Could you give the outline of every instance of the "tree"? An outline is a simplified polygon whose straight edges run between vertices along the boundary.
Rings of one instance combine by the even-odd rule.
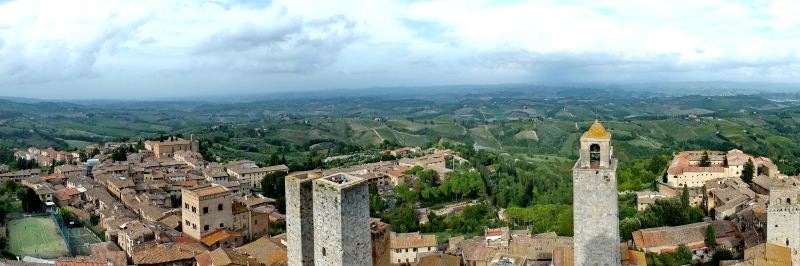
[[[753,163],[751,159],[748,159],[748,161],[744,166],[741,176],[741,179],[745,182],[749,184],[752,183],[753,175],[754,177],[755,168]]]
[[[89,221],[92,226],[96,226],[99,222],[100,221],[100,217],[97,215],[91,212]]]
[[[79,161],[82,162],[86,162],[88,160],[87,155],[85,151],[81,150],[80,152],[79,150]]]
[[[276,199],[276,204],[278,209],[280,213],[285,213],[285,177],[287,173],[280,171],[269,173],[263,177],[260,183],[262,191],[265,196],[270,197]]]
[[[112,151],[112,157],[111,155],[112,160],[117,161],[126,161],[127,159],[127,153],[129,149],[127,145],[123,145],[116,148]]]
[[[30,213],[35,212],[40,212],[43,210],[44,204],[32,189],[26,187],[18,188],[17,194],[22,202],[23,211]]]
[[[708,152],[706,151],[704,151],[703,156],[702,156],[700,161],[699,166],[704,167],[709,167],[711,164],[710,158]]]
[[[384,200],[379,194],[376,183],[370,182],[369,187],[369,195],[370,213],[372,217],[376,217],[380,216],[380,214],[384,212],[387,206]]]
[[[686,184],[684,184],[683,189],[681,196],[681,205],[682,205],[684,209],[688,209],[690,207],[689,200],[689,193],[688,188]]]
[[[706,228],[706,243],[707,247],[712,248],[716,247],[716,241],[715,228],[713,223],[710,223]]]
[[[71,217],[71,213],[69,209],[65,207],[63,207],[59,209],[59,214],[64,222],[67,223],[70,221]]]
[[[94,158],[96,156],[100,154],[100,150],[99,149],[95,147],[91,152],[90,157],[90,158]]]
[[[391,225],[392,231],[401,233],[406,232],[414,232],[419,230],[419,224],[417,218],[416,212],[410,207],[404,206],[399,207],[389,211],[383,216],[384,220]]]
[[[732,252],[723,246],[718,246],[715,250],[712,256],[712,264],[710,265],[719,265],[720,262],[725,260],[729,260],[733,259],[733,255]]]

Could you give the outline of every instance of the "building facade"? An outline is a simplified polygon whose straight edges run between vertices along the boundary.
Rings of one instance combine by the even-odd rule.
[[[176,137],[170,137],[165,140],[161,141],[145,141],[144,143],[145,149],[152,152],[156,158],[162,158],[173,157],[174,153],[180,151],[184,151],[199,152],[199,141],[192,134],[188,140]]]
[[[344,173],[313,179],[314,258],[314,265],[372,265],[370,225],[368,191],[368,182],[362,178]]]
[[[782,179],[776,179],[772,181],[769,203],[767,210],[767,243],[783,246],[791,248],[792,260],[792,265],[800,265],[800,255],[797,254],[800,249],[800,201],[800,181],[793,177]]]
[[[755,157],[745,153],[740,150],[735,149],[727,152],[715,151],[685,151],[678,154],[671,160],[667,169],[667,173],[663,182],[673,188],[680,188],[685,185],[688,187],[701,187],[709,180],[732,177],[740,177],[748,161],[752,162],[754,166],[754,176],[763,175],[770,177],[776,177],[780,175],[776,165],[768,158],[764,157]],[[702,165],[702,161],[707,155],[708,161],[708,165]]]
[[[417,263],[418,255],[438,251],[436,236],[431,234],[422,235],[418,232],[408,233],[396,233],[392,232],[390,236],[390,260],[392,264],[413,263]]]
[[[616,172],[617,162],[612,153],[612,148],[610,144],[611,135],[600,122],[596,121],[580,139],[580,157],[573,169],[574,238],[574,259],[575,265],[597,265],[604,266],[617,265],[621,262],[618,247],[620,242],[619,238],[618,197],[616,178]]]
[[[220,229],[227,230],[233,227],[233,222],[232,207],[233,197],[230,191],[221,185],[210,183],[186,189],[182,189],[182,200],[181,211],[183,220],[182,229],[183,233],[195,239],[199,240],[206,234],[211,233]]]

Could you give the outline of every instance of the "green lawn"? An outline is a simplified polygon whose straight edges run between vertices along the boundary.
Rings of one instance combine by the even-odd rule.
[[[66,244],[57,228],[57,226],[50,216],[44,216],[40,217],[32,217],[14,220],[10,221],[8,225],[9,239],[9,248],[10,252],[18,256],[30,256],[46,258],[55,258],[69,255],[69,251]]]

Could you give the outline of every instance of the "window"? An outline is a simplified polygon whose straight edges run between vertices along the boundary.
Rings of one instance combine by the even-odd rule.
[[[256,226],[258,224],[258,220],[255,220],[254,223]]]
[[[220,223],[219,227],[222,228],[224,228],[224,223]]]
[[[326,249],[324,246],[322,249],[322,255],[325,256],[326,256]]]
[[[184,203],[184,207],[187,209],[189,209],[189,207],[188,203]]]
[[[196,224],[192,224],[192,228],[196,230],[197,229]]]
[[[208,231],[209,229],[209,225],[204,225],[204,231]]]
[[[188,227],[190,224],[191,223],[187,220],[185,220],[185,223]]]
[[[417,252],[417,248],[413,248],[413,252]]]
[[[203,213],[206,214],[208,213],[208,207],[203,207]]]
[[[599,165],[600,159],[600,146],[597,144],[591,144],[589,149],[590,151],[590,163],[592,167],[596,167]]]
[[[196,213],[197,211],[195,207],[193,205],[191,208],[193,213]]]
[[[219,204],[218,206],[218,210],[221,210],[219,211],[223,210],[223,204]]]

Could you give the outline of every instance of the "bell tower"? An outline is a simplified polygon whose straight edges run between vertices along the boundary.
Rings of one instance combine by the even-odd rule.
[[[574,255],[575,266],[593,265],[607,266],[620,265],[619,243],[618,196],[616,180],[616,172],[617,162],[613,155],[613,149],[610,143],[611,135],[599,121],[595,121],[589,129],[580,137],[580,145],[579,158],[573,169]]]

